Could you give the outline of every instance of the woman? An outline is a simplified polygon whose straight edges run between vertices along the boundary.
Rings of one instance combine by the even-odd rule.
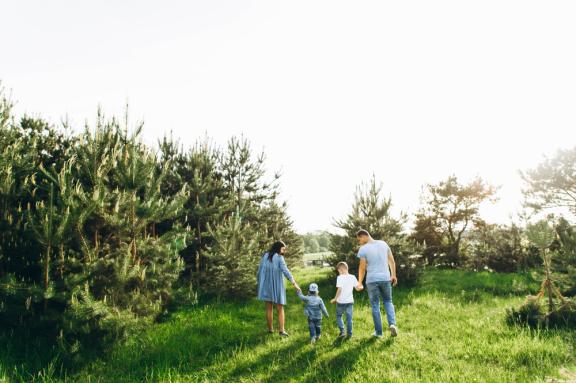
[[[273,333],[273,306],[276,305],[279,325],[279,334],[284,337],[289,335],[285,330],[285,325],[284,306],[286,303],[286,292],[283,280],[283,275],[290,281],[297,291],[301,291],[299,287],[289,270],[283,256],[285,252],[286,246],[281,240],[274,243],[269,251],[262,256],[260,263],[257,277],[258,281],[258,299],[266,302],[266,314],[268,333]]]

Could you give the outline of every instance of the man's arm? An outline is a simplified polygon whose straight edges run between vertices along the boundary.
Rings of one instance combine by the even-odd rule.
[[[391,273],[391,281],[393,286],[397,286],[396,266],[392,251],[390,250],[389,249],[388,256],[388,262]]]
[[[365,258],[361,257],[360,260],[359,268],[358,279],[357,290],[362,290],[363,288],[363,282],[366,270],[366,265],[367,263]]]
[[[336,303],[341,293],[342,288],[340,287],[338,287],[336,293],[335,297],[331,300],[331,303]]]
[[[363,289],[359,289],[358,286],[358,281],[355,276],[354,276],[356,283],[355,287],[353,288],[357,291],[361,291]]]

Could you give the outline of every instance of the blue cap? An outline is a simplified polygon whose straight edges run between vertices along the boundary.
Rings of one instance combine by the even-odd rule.
[[[319,291],[318,286],[316,283],[311,283],[309,286],[309,292],[317,292]]]

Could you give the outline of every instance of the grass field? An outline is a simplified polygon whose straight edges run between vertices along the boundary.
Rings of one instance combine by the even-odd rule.
[[[325,258],[330,256],[334,254],[331,252],[319,252],[317,253],[310,253],[304,254],[303,259],[305,261],[319,259],[325,259]]]
[[[288,290],[287,330],[293,335],[286,339],[266,334],[262,303],[255,300],[245,303],[214,303],[176,313],[169,321],[150,327],[147,332],[118,346],[108,355],[64,376],[54,362],[41,370],[42,356],[32,346],[24,360],[18,360],[10,347],[14,340],[6,341],[0,355],[0,382],[21,381],[122,382],[404,382],[539,382],[558,377],[560,369],[574,372],[576,333],[567,331],[532,331],[522,328],[509,328],[504,322],[505,308],[521,303],[525,294],[537,290],[539,284],[528,275],[510,274],[472,273],[457,271],[433,271],[427,273],[420,287],[409,290],[398,288],[394,291],[400,334],[399,338],[375,340],[369,337],[373,330],[371,316],[365,292],[356,294],[354,338],[342,342],[334,341],[338,332],[334,322],[334,306],[329,305],[330,316],[323,324],[324,336],[315,347],[308,344],[307,324],[293,290]],[[334,293],[333,278],[328,269],[304,269],[294,273],[302,287],[313,281],[320,284],[321,294],[327,303]]]

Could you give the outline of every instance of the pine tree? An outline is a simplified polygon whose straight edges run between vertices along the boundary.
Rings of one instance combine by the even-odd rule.
[[[215,244],[204,253],[208,260],[208,268],[207,272],[210,277],[206,280],[207,294],[236,298],[246,298],[254,296],[256,285],[256,275],[260,258],[260,244],[264,236],[248,223],[244,221],[238,211],[227,218],[211,232]]]
[[[346,235],[333,235],[331,242],[331,250],[334,255],[329,258],[329,262],[334,268],[339,261],[347,261],[351,273],[357,273],[359,262],[357,257],[358,247],[356,240],[356,232],[361,229],[368,230],[374,238],[384,240],[390,245],[396,261],[398,279],[404,285],[412,285],[417,283],[422,273],[422,258],[420,254],[422,248],[418,246],[412,241],[408,239],[402,231],[407,218],[404,213],[400,213],[398,217],[394,217],[391,212],[392,202],[391,197],[386,198],[382,197],[382,185],[378,185],[374,177],[368,183],[360,185],[356,191],[351,213],[345,219],[336,221],[335,226],[343,230]]]
[[[223,296],[251,296],[254,292],[257,263],[263,251],[278,236],[290,242],[289,262],[297,262],[300,255],[298,240],[284,206],[277,201],[277,176],[267,180],[263,155],[255,156],[247,140],[233,138],[223,151],[202,140],[187,152],[174,141],[166,139],[160,144],[160,157],[140,140],[142,125],[132,129],[115,119],[106,119],[100,110],[94,126],[77,135],[54,127],[41,120],[24,117],[16,124],[10,113],[10,103],[0,97],[0,267],[0,324],[57,338],[63,350],[73,354],[84,348],[96,348],[136,330],[164,313],[177,291],[180,282],[190,282]]]
[[[173,164],[162,185],[162,190],[165,195],[172,195],[186,183],[189,189],[189,197],[176,220],[180,225],[189,229],[186,246],[180,253],[186,265],[186,269],[183,275],[184,279],[193,282],[198,290],[206,277],[207,260],[203,252],[215,242],[208,227],[215,227],[225,217],[232,207],[228,197],[219,167],[221,152],[212,146],[207,139],[198,142],[190,149],[186,151],[176,142],[170,138],[165,137],[160,144],[162,158],[161,167],[167,167],[166,162]],[[165,227],[169,227],[174,223],[170,221],[165,223],[158,228],[161,232]]]
[[[553,265],[555,271],[558,277],[560,283],[563,287],[565,294],[572,296],[576,296],[576,227],[572,225],[564,218],[560,218],[557,222],[555,228],[557,235],[557,240],[559,245],[558,256]]]
[[[57,253],[60,257],[60,276],[63,276],[64,258],[64,248],[70,238],[72,229],[70,194],[76,191],[70,170],[74,160],[69,160],[57,174],[52,174],[44,169],[42,165],[40,167],[49,184],[43,186],[46,190],[48,199],[38,201],[33,209],[28,208],[28,223],[38,242],[43,248],[42,262],[43,274],[44,299],[45,308],[47,308],[48,301],[52,296],[50,285],[54,258]],[[35,188],[33,194],[39,189]]]
[[[260,249],[267,250],[271,243],[279,239],[283,241],[288,245],[284,257],[289,267],[297,267],[303,265],[303,242],[301,236],[298,235],[293,228],[293,223],[288,214],[287,209],[287,203],[281,205],[276,202],[272,202],[262,210],[260,222],[266,235],[261,241],[260,245]]]

